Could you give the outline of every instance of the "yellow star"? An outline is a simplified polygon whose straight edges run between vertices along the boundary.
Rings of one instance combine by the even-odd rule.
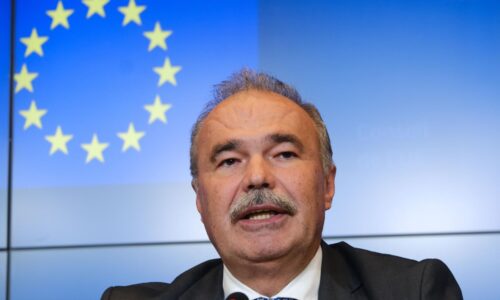
[[[31,53],[36,52],[39,56],[43,56],[43,51],[42,46],[48,39],[48,37],[44,36],[38,36],[37,29],[33,27],[30,37],[20,38],[21,42],[27,46],[25,53],[25,57],[28,57]]]
[[[90,144],[81,144],[81,147],[86,151],[87,151],[86,163],[88,163],[94,159],[96,159],[100,161],[100,162],[104,162],[103,152],[109,145],[109,143],[99,143],[98,138],[96,134],[93,134],[92,140]]]
[[[66,145],[73,137],[73,135],[64,135],[60,126],[58,126],[54,135],[46,135],[45,138],[47,141],[51,143],[50,155],[52,155],[59,150],[65,154],[68,154],[67,146]]]
[[[97,14],[102,17],[104,18],[105,16],[104,6],[108,4],[110,0],[83,0],[82,3],[88,7],[88,11],[86,17],[87,18],[89,18],[95,14]]]
[[[140,151],[139,139],[140,139],[146,134],[143,132],[137,132],[134,127],[133,123],[129,123],[128,132],[118,133],[118,137],[122,139],[124,142],[122,149],[123,153],[131,147],[137,150],[138,151]]]
[[[38,77],[38,73],[30,73],[27,68],[26,64],[23,64],[20,73],[16,73],[14,76],[14,80],[15,80],[17,84],[16,83],[15,93],[16,93],[22,90],[23,88],[29,91],[29,92],[33,92],[33,88],[32,83],[33,80]]]
[[[135,2],[135,0],[129,0],[128,6],[120,7],[118,9],[123,15],[124,13],[124,19],[122,25],[123,27],[132,21],[137,24],[139,25],[143,24],[141,22],[140,14],[146,9],[146,6],[137,6]]]
[[[155,26],[153,31],[144,32],[144,36],[146,36],[150,41],[148,49],[148,51],[152,51],[154,48],[158,46],[162,49],[167,50],[166,38],[168,38],[172,33],[172,31],[163,31],[159,22],[156,22]]]
[[[157,95],[152,105],[146,105],[144,106],[146,110],[150,113],[150,115],[148,123],[151,124],[156,120],[159,120],[164,123],[167,123],[167,119],[165,114],[171,107],[171,105],[162,103],[159,96]]]
[[[175,74],[179,72],[182,68],[181,66],[172,66],[169,58],[166,58],[163,66],[153,68],[154,72],[158,74],[160,76],[158,84],[158,86],[162,86],[165,82],[169,82],[173,85],[175,86],[176,84]]]
[[[59,1],[55,10],[49,10],[46,12],[52,19],[51,27],[50,28],[51,30],[60,25],[67,29],[69,28],[68,17],[73,14],[74,10],[73,9],[69,9],[65,10],[62,1]]]
[[[34,100],[31,103],[29,110],[21,110],[20,113],[25,119],[24,130],[25,130],[34,125],[40,129],[42,128],[41,118],[47,113],[47,110],[43,109],[38,109]]]

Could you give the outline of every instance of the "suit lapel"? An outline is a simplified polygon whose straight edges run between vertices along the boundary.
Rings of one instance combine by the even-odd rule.
[[[182,294],[178,299],[181,300],[204,300],[208,299],[219,300],[224,300],[224,295],[222,285],[222,280],[223,272],[222,263],[221,265],[214,269],[201,279],[189,289]]]
[[[330,299],[366,299],[361,282],[354,270],[349,264],[342,252],[341,243],[330,246],[323,241],[322,241],[321,245],[323,253],[321,275],[319,291],[319,300]]]
[[[179,276],[174,281],[166,291],[154,300],[204,300],[208,299],[213,300],[223,300],[224,295],[222,285],[222,277],[223,273],[222,262],[219,258],[215,260],[208,261],[199,266],[187,271]]]

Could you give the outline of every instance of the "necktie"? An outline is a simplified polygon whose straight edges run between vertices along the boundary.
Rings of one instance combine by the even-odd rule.
[[[260,298],[256,298],[253,300],[298,300],[294,298],[284,297],[268,298],[262,297],[258,297]]]
[[[249,299],[244,293],[238,292],[236,292],[231,294],[225,299],[228,300],[247,300]],[[252,299],[255,300],[299,300],[295,298],[285,297],[276,297],[272,298],[264,297],[260,297]]]

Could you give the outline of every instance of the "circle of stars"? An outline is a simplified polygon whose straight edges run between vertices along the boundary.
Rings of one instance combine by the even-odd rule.
[[[46,11],[46,15],[51,18],[50,31],[61,27],[69,31],[70,27],[69,19],[74,14],[74,9],[66,8],[62,0],[58,0],[56,8]],[[48,36],[40,35],[37,28],[32,28],[30,35],[26,37],[21,37],[20,41],[26,48],[24,55],[25,59],[33,55],[44,56],[43,47],[49,40]],[[75,135],[63,133],[62,125],[58,125],[53,135],[45,135],[45,140],[50,144],[49,155],[51,156],[59,152],[65,155],[69,155],[68,144],[73,139]],[[28,109],[20,110],[19,114],[24,118],[23,130],[27,130],[33,127],[43,129],[42,118],[49,114],[47,109],[38,107],[36,101],[32,100]],[[172,35],[172,31],[163,29],[158,20],[151,31],[144,31],[143,36],[149,40],[148,52],[158,49],[167,51],[167,38]],[[19,72],[14,74],[15,88],[15,93],[27,92],[34,93],[33,83],[40,74],[29,69],[27,63],[23,63]],[[93,133],[91,141],[80,145],[81,149],[87,152],[85,163],[95,160],[104,163],[104,151],[109,147],[111,143],[100,141],[97,133]],[[170,57],[165,57],[163,64],[152,69],[158,76],[158,88],[167,83],[177,86],[176,75],[183,67],[171,64]],[[118,12],[123,15],[122,27],[133,23],[137,26],[142,26],[141,14],[148,8],[144,5],[138,5],[135,0],[129,0],[128,5],[118,7]],[[140,140],[146,135],[146,131],[137,131],[135,126],[131,121],[126,131],[117,133],[117,137],[122,140],[122,153],[132,149],[140,151]],[[162,102],[158,94],[151,104],[147,104],[143,107],[149,114],[148,124],[150,125],[156,122],[167,123],[166,113],[173,105]],[[111,0],[83,0],[82,4],[86,6],[87,10],[86,18],[89,19],[96,15],[102,18],[106,17],[106,6]]]

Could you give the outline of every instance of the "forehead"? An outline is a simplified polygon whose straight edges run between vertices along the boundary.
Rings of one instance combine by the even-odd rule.
[[[200,128],[199,139],[205,142],[211,141],[220,142],[221,140],[233,138],[241,139],[261,135],[263,136],[272,133],[291,133],[305,138],[310,137],[314,138],[317,136],[314,122],[308,114],[299,105],[285,97],[271,92],[260,91],[256,90],[250,90],[237,93],[223,101],[210,112]],[[203,148],[205,143],[200,143],[197,148]]]

